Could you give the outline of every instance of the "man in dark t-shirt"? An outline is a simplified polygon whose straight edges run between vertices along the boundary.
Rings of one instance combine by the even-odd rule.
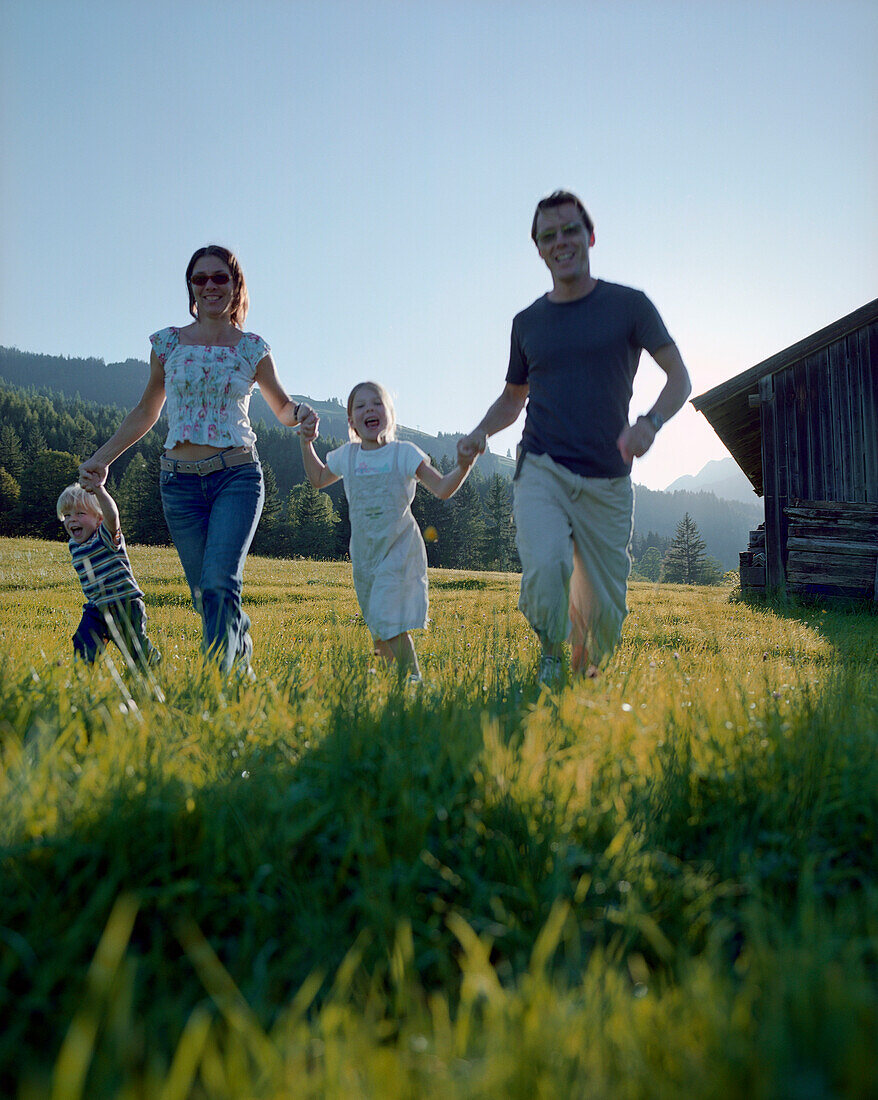
[[[655,307],[641,291],[593,278],[590,272],[589,248],[594,244],[594,225],[582,202],[570,192],[558,191],[538,203],[530,233],[552,277],[553,289],[514,318],[505,389],[477,427],[457,445],[465,457],[485,450],[488,436],[511,425],[528,405],[514,485],[516,537],[523,570],[519,606],[541,639],[540,681],[550,683],[561,678],[563,645],[570,637],[572,672],[592,673],[617,645],[625,615],[633,502],[630,474],[632,459],[646,454],[661,426],[681,408],[691,389],[687,370]],[[628,416],[634,376],[644,347],[668,378],[652,409],[629,425]]]

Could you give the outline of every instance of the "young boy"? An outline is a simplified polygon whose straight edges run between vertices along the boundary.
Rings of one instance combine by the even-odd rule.
[[[69,549],[86,598],[81,621],[73,638],[75,655],[93,664],[99,648],[112,638],[126,658],[136,660],[142,664],[157,664],[162,656],[146,636],[146,618],[143,594],[134,578],[120,526],[118,507],[104,486],[84,487],[74,483],[63,490],[57,504],[57,514],[70,538]]]

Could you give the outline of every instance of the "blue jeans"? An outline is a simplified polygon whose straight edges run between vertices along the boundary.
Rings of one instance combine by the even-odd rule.
[[[161,658],[159,651],[153,646],[146,634],[146,618],[144,602],[139,598],[111,602],[100,607],[89,601],[84,606],[81,620],[73,637],[74,655],[90,663],[95,663],[98,652],[111,638],[127,658],[146,665],[158,663]]]
[[[204,476],[164,471],[160,474],[161,497],[167,525],[181,560],[194,605],[201,617],[203,629],[203,651],[217,660],[225,673],[238,663],[248,668],[253,645],[249,636],[250,618],[243,612],[241,599],[244,563],[261,515],[264,499],[264,487],[261,466],[257,462],[223,469]]]

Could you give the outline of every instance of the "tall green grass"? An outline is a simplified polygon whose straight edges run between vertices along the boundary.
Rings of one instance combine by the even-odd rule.
[[[869,1097],[877,1093],[876,824],[878,817],[878,618],[871,614],[748,606],[722,590],[634,584],[622,645],[603,676],[550,693],[535,686],[537,647],[518,611],[514,576],[432,573],[432,627],[418,642],[426,683],[419,689],[374,670],[345,565],[250,559],[245,590],[256,646],[256,683],[224,682],[198,659],[199,631],[173,551],[132,548],[163,666],[147,680],[124,668],[114,651],[93,670],[72,665],[69,648],[82,600],[63,544],[0,541],[0,1091],[27,1097],[682,1097]]]

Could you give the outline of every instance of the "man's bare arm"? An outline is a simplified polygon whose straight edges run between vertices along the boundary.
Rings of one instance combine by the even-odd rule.
[[[518,418],[524,408],[527,399],[529,388],[527,384],[519,385],[506,383],[504,390],[496,401],[491,406],[477,427],[458,442],[458,456],[467,459],[486,450],[488,437],[512,425]]]
[[[652,358],[667,376],[666,382],[656,401],[647,416],[654,414],[664,423],[678,412],[691,392],[691,383],[688,372],[676,345],[672,343],[658,349],[652,354]],[[617,440],[617,445],[624,460],[629,463],[636,457],[641,457],[650,449],[658,431],[646,416],[641,416],[631,425],[626,426]]]

